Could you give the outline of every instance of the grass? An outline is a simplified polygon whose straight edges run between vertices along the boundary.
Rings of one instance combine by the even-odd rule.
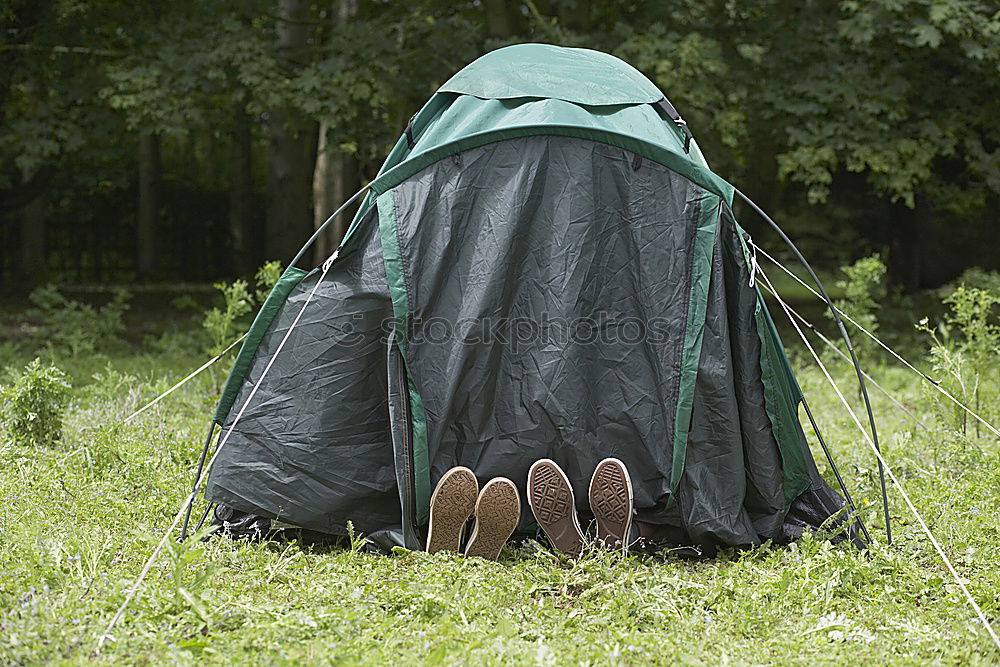
[[[203,361],[187,343],[123,349],[110,356],[59,360],[76,384],[61,443],[45,448],[17,447],[0,431],[0,631],[0,663],[359,664],[768,664],[887,663],[998,664],[1000,655],[895,491],[890,491],[895,544],[884,546],[874,460],[816,367],[797,363],[799,378],[867,521],[880,543],[866,554],[810,537],[788,547],[764,547],[705,561],[594,554],[572,563],[533,543],[503,551],[500,562],[400,551],[390,557],[368,554],[357,540],[351,548],[303,547],[296,543],[247,543],[219,539],[170,543],[103,651],[95,655],[95,643],[187,492],[219,384],[205,373],[126,427],[122,419]],[[949,412],[906,371],[876,366],[870,371],[933,428],[923,432],[876,391],[873,396],[887,458],[993,624],[1000,625],[1000,517],[1000,444],[993,438],[955,432]],[[848,366],[830,362],[850,401],[855,399]],[[21,366],[28,358],[8,344],[3,362]],[[820,468],[830,477],[821,453],[816,453]]]

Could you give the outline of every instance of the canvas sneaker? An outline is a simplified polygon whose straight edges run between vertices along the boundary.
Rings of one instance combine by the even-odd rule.
[[[521,504],[520,496],[514,483],[507,478],[497,477],[487,483],[480,493],[475,508],[475,526],[465,551],[465,556],[476,556],[490,560],[496,560],[501,550],[519,523]]]
[[[540,459],[531,466],[528,475],[528,501],[537,522],[554,547],[575,558],[583,552],[585,540],[578,521],[573,490],[568,478],[562,469],[552,459]]]
[[[475,510],[479,490],[477,478],[469,468],[460,466],[449,469],[436,485],[430,500],[430,515],[426,551],[432,553],[444,550],[460,552],[461,539],[467,522]]]
[[[589,502],[596,520],[597,540],[598,544],[614,549],[626,550],[629,533],[631,527],[633,511],[633,492],[629,474],[623,462],[615,458],[606,458],[598,464],[593,474],[589,489]]]

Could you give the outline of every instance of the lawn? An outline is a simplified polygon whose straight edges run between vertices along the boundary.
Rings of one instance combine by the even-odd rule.
[[[166,334],[129,342],[102,353],[43,352],[70,374],[74,386],[61,441],[45,448],[17,444],[0,429],[0,500],[0,662],[7,664],[70,663],[206,663],[649,664],[1000,663],[997,649],[894,488],[889,491],[895,543],[885,546],[874,459],[818,369],[795,354],[800,381],[877,543],[866,553],[810,536],[788,547],[767,546],[701,562],[664,556],[592,554],[573,563],[532,542],[505,549],[498,562],[400,551],[389,557],[366,552],[361,537],[351,546],[302,546],[296,542],[171,541],[102,651],[95,652],[97,641],[188,491],[221,378],[206,372],[126,426],[123,418],[204,362],[203,340],[180,325]],[[992,623],[1000,626],[1000,442],[968,424],[964,436],[952,410],[908,371],[874,362],[869,371],[930,428],[922,429],[877,391],[872,394],[887,459]],[[36,352],[19,343],[0,344],[0,365],[21,368]],[[829,364],[849,400],[857,402],[849,366],[834,360]],[[815,452],[820,469],[832,480],[821,451]]]

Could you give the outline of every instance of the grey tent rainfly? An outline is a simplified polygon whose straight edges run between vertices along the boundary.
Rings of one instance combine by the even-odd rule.
[[[862,546],[867,533],[847,501],[820,478],[798,418],[802,394],[756,282],[747,236],[733,216],[734,188],[710,170],[688,128],[664,95],[642,74],[616,57],[589,50],[526,43],[490,52],[451,77],[412,119],[368,191],[336,255],[310,272],[291,265],[277,283],[245,338],[213,419],[226,435],[207,476],[206,497],[223,517],[237,516],[258,526],[275,519],[322,533],[344,534],[348,523],[379,546],[422,547],[431,490],[447,469],[466,465],[482,480],[504,475],[523,488],[530,465],[541,457],[558,461],[575,487],[584,489],[596,464],[609,455],[624,461],[633,478],[636,520],[650,527],[653,544],[697,546],[706,554],[723,547],[787,541],[827,524]],[[531,513],[525,508],[519,532],[532,535]],[[585,494],[579,494],[581,516],[587,518]]]

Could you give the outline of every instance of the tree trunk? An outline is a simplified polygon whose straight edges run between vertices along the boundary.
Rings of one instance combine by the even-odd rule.
[[[46,237],[45,204],[43,197],[38,195],[23,205],[20,209],[18,215],[19,221],[21,261],[19,267],[22,280],[29,284],[35,284],[45,280],[47,272],[46,249]],[[22,182],[30,182],[35,174],[25,169],[22,173]]]
[[[313,177],[313,197],[314,211],[313,216],[314,228],[318,229],[334,210],[336,194],[340,179],[342,169],[336,154],[329,148],[327,135],[330,127],[326,121],[319,124],[317,155]],[[329,228],[317,238],[312,249],[313,264],[318,266],[333,250],[335,241],[332,237],[332,233]]]
[[[340,205],[360,188],[359,166],[355,158],[340,151],[330,136],[334,129],[327,120],[319,123],[316,161],[313,176],[313,219],[314,229],[318,229]],[[311,250],[312,264],[319,265],[337,248],[357,207],[356,203],[337,217],[317,239]],[[357,0],[338,0],[333,21],[342,25],[347,23],[358,14]]]
[[[227,268],[230,273],[236,275],[248,275],[259,262],[259,240],[255,237],[252,166],[252,137],[249,121],[242,108],[238,108],[235,115],[232,138],[231,174],[229,205],[229,232],[230,242],[229,255],[231,259]]]
[[[893,205],[889,231],[890,243],[890,256],[888,264],[889,281],[891,285],[901,287],[905,294],[911,294],[920,290],[922,274],[921,265],[920,237],[923,219],[928,212],[918,202],[916,208],[911,209],[901,204]]]
[[[353,156],[342,152],[334,145],[329,144],[328,137],[330,126],[326,123],[320,123],[319,140],[313,184],[314,226],[317,230],[329,216],[360,188],[360,169],[357,159]],[[357,202],[333,221],[327,229],[317,240],[312,249],[312,263],[319,266],[339,245],[358,207]]]
[[[156,232],[159,210],[160,154],[159,137],[153,133],[141,133],[139,140],[138,171],[139,191],[136,245],[136,271],[139,279],[149,281],[157,270],[157,243]]]
[[[313,226],[312,185],[316,143],[315,125],[292,107],[271,110],[269,126],[270,141],[269,152],[268,206],[265,239],[267,258],[288,262],[311,233]],[[279,56],[286,71],[291,76],[303,57],[302,53],[308,42],[309,26],[305,21],[309,4],[306,0],[280,0],[278,8],[279,18],[276,24]]]

